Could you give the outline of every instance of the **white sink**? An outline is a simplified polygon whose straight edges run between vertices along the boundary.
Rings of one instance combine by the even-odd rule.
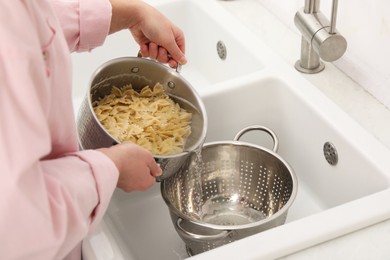
[[[274,130],[279,138],[279,153],[293,168],[298,178],[298,195],[288,214],[286,224],[192,257],[196,259],[271,259],[281,257],[390,218],[390,151],[382,145],[291,67],[286,64],[259,39],[255,37],[213,0],[156,0],[150,2],[171,17],[184,31],[187,37],[187,55],[189,63],[183,67],[182,74],[198,91],[204,100],[209,116],[207,141],[231,140],[240,129],[253,124],[261,124]],[[167,208],[160,195],[159,183],[147,191],[127,194],[117,189],[101,226],[86,238],[83,245],[84,259],[131,259],[187,259],[185,247],[173,227]],[[83,87],[84,91],[75,91],[75,107],[83,95],[92,71],[102,63],[115,57],[136,55],[137,49],[126,41],[131,38],[127,32],[109,38],[105,47],[95,50],[90,54],[74,55],[75,75],[75,84]],[[338,163],[332,167],[323,156],[323,145],[330,141],[337,149]],[[270,147],[269,138],[257,133],[245,135],[242,140]],[[227,45],[227,60],[221,60],[216,53],[216,43],[221,40]]]

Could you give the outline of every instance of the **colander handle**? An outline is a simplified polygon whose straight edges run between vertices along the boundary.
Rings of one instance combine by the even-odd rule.
[[[257,130],[263,131],[267,133],[272,137],[274,144],[272,150],[275,152],[277,152],[279,144],[278,138],[277,137],[275,133],[270,129],[264,126],[258,125],[254,125],[246,127],[238,132],[234,138],[234,141],[240,141],[238,140],[242,137],[241,136],[250,131]]]
[[[175,70],[176,70],[177,74],[178,73],[181,71],[182,65],[180,64],[178,64]],[[139,50],[137,54],[138,59],[139,58],[142,58],[141,50]],[[171,56],[168,52],[168,58],[171,58]]]
[[[183,219],[179,217],[176,222],[175,228],[177,232],[180,236],[185,237],[186,239],[198,241],[198,240],[202,240],[211,241],[221,239],[229,235],[232,231],[230,230],[221,230],[221,232],[217,234],[209,235],[196,234],[188,231],[183,228],[181,224],[181,223],[183,220]]]

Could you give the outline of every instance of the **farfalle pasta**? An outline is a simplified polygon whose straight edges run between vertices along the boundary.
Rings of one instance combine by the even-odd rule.
[[[153,88],[146,86],[139,92],[135,91],[130,84],[121,88],[113,87],[110,94],[97,101],[93,102],[93,109],[98,119],[108,132],[121,143],[126,142],[133,142],[147,149],[156,155],[167,155],[179,153],[183,151],[186,139],[191,133],[191,122],[192,114],[183,109],[166,94],[161,84],[157,83]]]

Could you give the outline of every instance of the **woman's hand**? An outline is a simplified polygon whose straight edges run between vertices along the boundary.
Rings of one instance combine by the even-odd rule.
[[[110,34],[123,29],[129,29],[131,32],[135,40],[139,45],[142,56],[151,58],[159,61],[160,62],[167,63],[172,67],[177,67],[178,64],[184,64],[187,62],[185,56],[185,40],[183,32],[176,26],[172,23],[161,13],[156,9],[149,5],[139,0],[110,0],[112,5],[112,17],[110,30]]]
[[[127,192],[138,190],[145,190],[155,183],[155,177],[161,175],[162,171],[158,164],[155,161],[152,154],[147,150],[133,143],[123,143],[107,148],[102,148],[97,150],[103,153],[111,159],[119,170],[119,178],[117,187]]]

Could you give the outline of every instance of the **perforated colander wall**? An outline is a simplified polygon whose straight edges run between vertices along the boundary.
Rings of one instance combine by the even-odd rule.
[[[267,152],[249,147],[236,147],[229,145],[219,145],[202,150],[202,159],[203,163],[199,165],[194,164],[194,160],[181,168],[177,174],[165,181],[164,188],[168,199],[176,209],[186,215],[199,217],[203,215],[202,207],[208,204],[213,205],[218,204],[235,203],[253,209],[262,213],[266,217],[272,215],[283,207],[290,198],[292,191],[292,178],[288,168],[281,163],[277,159]],[[201,176],[197,176],[196,171],[201,166]],[[226,159],[221,158],[220,153],[227,155]],[[195,201],[196,196],[200,196],[201,200]],[[198,183],[202,188],[196,189]]]

